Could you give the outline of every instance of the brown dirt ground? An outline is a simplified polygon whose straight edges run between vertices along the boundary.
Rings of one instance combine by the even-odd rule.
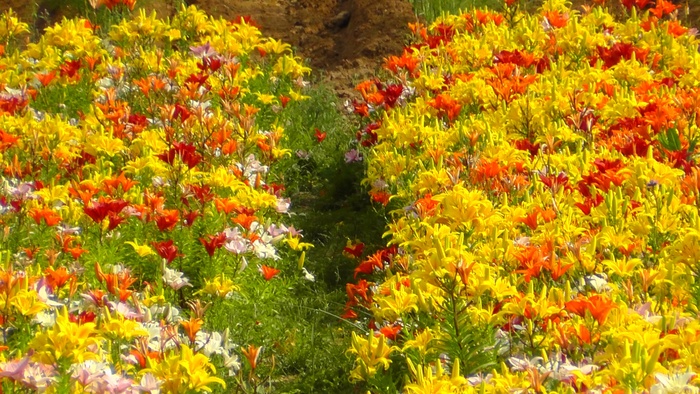
[[[292,45],[300,56],[308,60],[313,69],[335,88],[341,97],[351,96],[356,82],[371,75],[389,55],[401,53],[408,33],[408,23],[417,20],[408,0],[188,0],[192,4],[212,15],[232,19],[238,16],[251,16],[261,27],[263,34],[282,40]],[[24,20],[40,29],[50,21],[56,21],[65,16],[73,16],[77,11],[67,2],[48,0],[31,1],[25,0],[0,0],[0,12],[12,7]],[[140,0],[136,2],[147,9],[155,9],[161,18],[171,15],[175,10],[171,0]]]
[[[193,4],[212,14],[231,18],[241,15],[249,15],[260,23],[264,34],[283,40],[297,49],[299,55],[309,60],[314,70],[325,71],[325,79],[333,85],[341,96],[348,96],[357,80],[368,76],[378,68],[387,56],[401,53],[408,33],[408,23],[416,20],[411,5],[405,0],[245,0],[231,1],[209,0],[192,0]]]

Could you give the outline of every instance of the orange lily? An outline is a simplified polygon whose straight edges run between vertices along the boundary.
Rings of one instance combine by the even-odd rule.
[[[241,351],[248,361],[252,369],[255,370],[257,366],[258,359],[261,353],[262,353],[263,347],[257,347],[251,344],[246,348],[242,348]]]
[[[266,265],[261,265],[260,267],[260,271],[266,281],[268,281],[275,277],[278,273],[279,274],[280,270]]]

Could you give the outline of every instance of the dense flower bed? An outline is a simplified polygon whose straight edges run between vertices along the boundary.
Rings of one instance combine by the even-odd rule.
[[[285,124],[279,118],[287,106],[303,99],[304,76],[308,71],[285,44],[262,36],[248,20],[229,21],[211,18],[192,7],[182,9],[168,22],[142,12],[102,28],[84,19],[66,20],[48,29],[36,43],[26,43],[28,28],[11,13],[0,16],[0,215],[2,260],[0,278],[1,379],[4,390],[111,393],[219,391],[256,390],[266,379],[255,375],[262,349],[252,344],[232,342],[230,329],[219,332],[206,329],[207,307],[237,294],[241,275],[262,287],[282,271],[301,278],[306,244],[297,230],[283,222],[291,204],[273,167],[290,152],[282,145]],[[133,7],[134,1],[92,2],[98,5]]]
[[[675,20],[676,5],[666,1],[623,1],[624,17],[616,19],[602,6],[584,7],[583,12],[574,11],[562,0],[549,0],[534,14],[521,13],[516,2],[507,1],[504,13],[479,10],[442,18],[430,26],[412,25],[416,40],[400,55],[387,59],[388,78],[366,81],[357,87],[363,98],[351,107],[364,121],[357,137],[368,166],[366,180],[373,200],[388,207],[393,217],[386,233],[390,247],[363,259],[356,271],[356,281],[347,285],[349,300],[345,317],[369,320],[370,335],[356,335],[349,353],[357,357],[351,379],[367,382],[376,391],[391,392],[402,387],[405,393],[534,392],[698,393],[695,375],[700,369],[700,297],[699,168],[698,164],[700,64],[696,34]]]

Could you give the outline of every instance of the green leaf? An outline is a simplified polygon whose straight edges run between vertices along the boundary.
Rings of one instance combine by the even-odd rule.
[[[487,370],[496,364],[498,350],[495,341],[495,328],[491,325],[474,322],[469,315],[466,301],[456,298],[453,300],[448,298],[445,302],[445,318],[441,327],[444,336],[439,342],[440,349],[449,355],[451,360],[459,359],[462,372],[465,376]]]
[[[667,149],[671,151],[679,151],[681,148],[681,144],[679,136],[677,129],[673,128],[668,128],[665,133],[658,134],[658,139],[662,146]]]

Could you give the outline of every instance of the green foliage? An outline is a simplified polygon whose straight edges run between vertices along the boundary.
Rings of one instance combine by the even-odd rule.
[[[418,16],[424,18],[426,21],[431,22],[445,14],[460,14],[460,10],[468,10],[473,8],[486,7],[498,9],[502,6],[502,1],[494,0],[411,0],[414,10]]]
[[[352,279],[353,270],[358,262],[340,255],[348,239],[359,239],[366,244],[367,250],[382,248],[381,236],[386,223],[385,219],[374,210],[364,187],[360,186],[364,173],[363,163],[346,163],[343,154],[352,147],[353,126],[338,108],[338,100],[330,88],[320,85],[307,93],[311,98],[301,102],[292,103],[286,112],[285,128],[286,144],[292,151],[292,159],[287,161],[285,169],[278,172],[284,175],[280,181],[287,187],[287,195],[293,198],[294,225],[304,230],[305,240],[317,246],[307,252],[307,268],[316,274],[320,282],[337,289]],[[314,135],[316,129],[326,133],[326,138],[320,143]]]
[[[364,172],[363,163],[345,163],[344,154],[352,146],[353,126],[339,110],[338,99],[329,87],[314,84],[303,92],[310,97],[306,100],[289,103],[280,121],[285,130],[284,146],[291,150],[291,159],[281,161],[275,172],[280,178],[269,181],[286,185],[285,195],[292,198],[292,223],[296,228],[303,229],[304,242],[314,243],[315,247],[307,251],[304,268],[315,276],[315,283],[309,283],[298,275],[285,275],[284,272],[294,272],[295,267],[284,267],[280,276],[268,282],[261,278],[253,266],[241,273],[241,288],[231,299],[215,303],[207,313],[208,329],[219,330],[230,328],[235,343],[264,346],[258,375],[268,377],[262,392],[298,393],[353,392],[353,385],[348,381],[347,371],[352,369],[352,360],[345,355],[350,339],[351,322],[341,319],[346,298],[343,287],[352,277],[357,261],[340,255],[347,239],[361,238],[370,250],[381,247],[381,234],[386,223],[384,218],[374,211],[364,188],[359,186]],[[251,81],[252,89],[278,96],[288,87],[278,87],[263,78]],[[326,138],[319,142],[315,135],[317,130],[326,134]],[[203,277],[214,276],[216,272],[203,272]],[[261,120],[266,117],[265,109],[258,114]],[[226,387],[236,387],[232,377]],[[275,360],[269,358],[274,348]]]
[[[238,336],[231,338],[237,343],[263,346],[259,375],[271,375],[269,382],[273,392],[294,393],[325,392],[343,392],[349,389],[346,371],[351,367],[350,360],[343,355],[348,343],[349,330],[339,330],[337,314],[341,313],[343,294],[339,292],[325,293],[320,285],[310,285],[299,282],[305,280],[286,277],[265,283],[258,275],[251,275],[244,288],[231,299],[214,306],[209,314],[212,329],[222,330],[230,326]],[[274,362],[270,357],[270,349],[274,349],[275,357]]]
[[[466,376],[489,370],[496,364],[498,349],[495,345],[495,331],[493,326],[473,321],[468,312],[468,304],[463,298],[456,297],[445,300],[444,319],[440,327],[444,334],[443,338],[440,342],[443,351],[453,360],[459,359],[462,374]]]
[[[678,132],[675,128],[668,128],[665,133],[661,133],[658,137],[659,141],[663,147],[671,151],[679,151],[681,148],[681,143]]]
[[[80,113],[88,113],[93,99],[93,84],[87,72],[82,72],[83,76],[78,82],[70,84],[52,84],[45,88],[41,89],[36,99],[32,104],[33,108],[41,112],[62,116],[67,119],[74,119],[78,117]]]
[[[486,8],[504,12],[505,0],[410,0],[410,1],[417,16],[425,20],[426,22],[431,23],[438,18],[449,14],[454,15],[461,15],[464,11],[468,11],[477,8]],[[516,7],[525,10],[533,12],[543,3],[539,0],[517,0],[514,6],[509,9],[514,12]],[[583,1],[573,0],[573,4],[584,5],[589,3]]]

